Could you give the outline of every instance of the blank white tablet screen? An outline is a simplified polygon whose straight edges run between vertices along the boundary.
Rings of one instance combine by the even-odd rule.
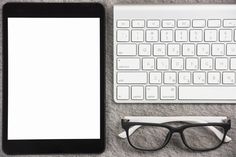
[[[8,140],[53,139],[100,139],[100,42],[100,18],[8,18]]]

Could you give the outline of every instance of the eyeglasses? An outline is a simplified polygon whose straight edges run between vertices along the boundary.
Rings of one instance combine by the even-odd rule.
[[[126,117],[121,120],[122,127],[125,131],[118,135],[122,138],[127,138],[129,143],[133,148],[144,151],[155,151],[161,149],[167,145],[171,138],[174,133],[179,133],[185,146],[190,149],[194,151],[208,151],[213,150],[221,146],[225,142],[231,141],[231,138],[226,135],[231,126],[231,121],[226,117],[206,117],[188,116],[186,117]],[[188,122],[186,124],[176,127],[169,125],[170,122]]]

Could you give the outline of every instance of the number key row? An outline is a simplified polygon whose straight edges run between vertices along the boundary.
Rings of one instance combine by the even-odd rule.
[[[174,42],[172,41],[179,42],[188,42],[186,41],[195,42],[200,42],[204,40],[204,41],[209,42],[214,42],[218,41],[223,42],[227,42],[236,41],[236,30],[226,29],[220,29],[218,34],[218,30],[212,29],[200,30],[202,29],[188,30],[176,30],[174,31],[169,29],[165,30],[160,30],[160,34],[159,35],[159,30],[154,30],[149,29],[145,31],[143,30],[131,30],[131,36],[129,30],[121,29],[117,31],[117,42],[130,42],[128,41],[137,42],[144,42],[142,41],[151,42],[155,42],[159,41],[164,42]]]

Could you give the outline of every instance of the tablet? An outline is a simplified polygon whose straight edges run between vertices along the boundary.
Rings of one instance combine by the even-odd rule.
[[[104,9],[102,5],[97,3],[9,3],[4,5],[3,10],[3,150],[8,154],[38,154],[61,153],[98,153],[103,151],[105,146],[104,106],[105,94],[105,74],[104,39],[105,41]]]

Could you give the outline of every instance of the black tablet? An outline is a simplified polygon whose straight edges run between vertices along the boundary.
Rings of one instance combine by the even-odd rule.
[[[3,150],[8,154],[38,154],[61,153],[94,153],[103,152],[105,145],[104,121],[105,85],[105,66],[104,47],[105,41],[104,9],[102,5],[97,3],[6,3],[3,8],[3,141]]]

